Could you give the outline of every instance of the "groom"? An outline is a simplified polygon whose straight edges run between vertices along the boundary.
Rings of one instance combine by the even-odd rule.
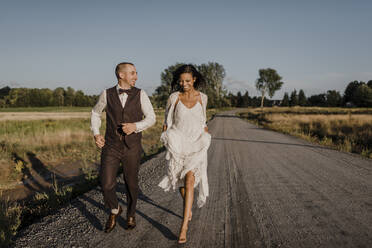
[[[136,225],[135,216],[135,212],[139,188],[138,185],[138,172],[142,150],[141,139],[142,135],[141,132],[151,126],[155,123],[155,114],[148,96],[144,91],[135,87],[137,79],[137,72],[135,67],[132,63],[124,62],[116,66],[115,73],[118,81],[117,85],[102,92],[96,105],[93,107],[91,117],[91,127],[97,147],[102,148],[101,157],[100,180],[105,204],[111,211],[105,227],[105,232],[107,233],[113,230],[116,224],[116,219],[122,212],[122,207],[118,204],[118,200],[116,194],[116,176],[121,163],[123,167],[123,173],[127,194],[127,229],[133,229]],[[106,130],[104,138],[100,133],[101,119],[101,113],[106,108]]]

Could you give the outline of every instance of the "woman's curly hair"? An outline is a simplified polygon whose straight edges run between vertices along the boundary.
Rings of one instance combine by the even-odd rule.
[[[173,79],[171,83],[172,92],[173,91],[177,91],[181,89],[179,82],[180,75],[184,73],[191,73],[192,77],[197,79],[196,80],[194,83],[194,87],[195,89],[199,89],[200,87],[204,87],[204,84],[205,82],[203,77],[192,64],[186,64],[182,65],[175,70],[173,74]]]

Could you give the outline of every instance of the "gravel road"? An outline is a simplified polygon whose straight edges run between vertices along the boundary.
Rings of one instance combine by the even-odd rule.
[[[209,162],[208,172],[210,191],[210,195],[205,206],[199,210],[194,203],[192,220],[189,226],[188,241],[183,247],[357,247],[372,247],[372,160],[318,146],[296,138],[256,127],[228,113],[224,113],[215,117],[208,125],[213,138],[208,156]],[[102,196],[99,187],[77,198],[68,206],[30,226],[20,232],[15,242],[15,247],[178,247],[177,237],[181,223],[182,209],[182,202],[178,192],[164,193],[157,185],[166,170],[164,166],[164,152],[140,166],[141,192],[137,209],[137,227],[131,231],[125,230],[125,213],[119,220],[118,226],[110,233],[106,235],[103,231],[108,212],[104,209]],[[120,203],[126,207],[124,185],[120,176],[118,187],[118,196],[122,199]]]

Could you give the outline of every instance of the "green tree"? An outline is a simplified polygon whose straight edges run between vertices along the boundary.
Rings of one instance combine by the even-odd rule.
[[[370,80],[367,82],[367,86],[371,88],[372,88],[372,80]]]
[[[360,85],[364,84],[363,82],[359,82],[356,80],[351,82],[347,85],[347,86],[344,92],[344,102],[345,104],[349,102],[355,103],[354,101],[358,99],[354,99],[354,94],[356,90]]]
[[[342,103],[342,98],[339,92],[334,90],[328,90],[326,96],[326,98],[327,106],[332,107],[337,107],[341,105]]]
[[[326,94],[319,94],[317,95],[313,95],[308,98],[308,102],[310,106],[326,106]]]
[[[9,103],[9,106],[14,107],[28,107],[29,105],[29,98],[28,89],[26,88],[12,88],[9,92],[7,99]]]
[[[372,107],[372,89],[367,86],[366,84],[362,84],[355,90],[354,95],[354,103],[359,107]]]
[[[161,85],[155,89],[155,93],[153,95],[153,99],[155,103],[156,107],[160,107],[164,108],[166,104],[168,98],[171,92],[172,92],[171,87],[171,83],[173,79],[173,74],[176,69],[183,64],[179,63],[176,63],[175,65],[172,65],[167,68],[162,72],[160,76],[161,78]]]
[[[244,107],[248,107],[250,104],[250,99],[248,91],[246,91],[242,97],[243,99],[243,105]]]
[[[298,97],[296,89],[294,89],[291,94],[290,96],[289,105],[291,106],[295,106],[299,104]]]
[[[9,93],[11,89],[11,88],[7,86],[0,89],[0,99],[4,99],[7,95],[8,96]]]
[[[37,99],[38,101],[38,103],[31,105],[34,106],[52,106],[53,104],[53,91],[49,89],[45,88],[41,89],[34,89],[39,92],[38,93],[39,98]]]
[[[285,93],[282,100],[281,105],[282,106],[289,106],[289,97],[287,92],[285,92]]]
[[[87,98],[81,90],[79,90],[75,92],[74,100],[74,104],[72,105],[81,107],[84,106],[88,106],[89,104],[90,103],[86,100],[88,100]]]
[[[0,108],[5,108],[6,106],[6,100],[5,99],[1,99],[0,97]]]
[[[73,88],[69,87],[68,86],[66,92],[65,90],[64,100],[65,106],[73,106],[74,102],[75,94],[75,90]]]
[[[254,107],[259,107],[261,105],[261,101],[260,97],[255,96],[253,97],[252,97],[251,101],[251,105]]]
[[[237,99],[235,95],[230,92],[229,92],[227,96],[226,97],[229,102],[229,106],[232,107],[236,107],[237,105]]]
[[[307,104],[307,99],[303,90],[302,89],[299,91],[298,98],[298,104],[301,106],[306,106]]]
[[[259,77],[256,81],[256,87],[259,92],[260,90],[261,96],[261,108],[263,108],[265,95],[268,93],[271,99],[272,98],[276,91],[281,89],[283,82],[281,82],[282,78],[276,71],[276,70],[269,68],[265,69],[260,69],[259,72]]]
[[[64,106],[64,98],[65,92],[64,88],[60,87],[56,88],[53,92],[54,104],[52,105],[59,106]]]
[[[237,95],[236,99],[237,97],[237,103],[236,107],[242,107],[243,105],[243,99],[242,95],[240,91],[238,91]]]
[[[209,62],[206,64],[202,64],[197,67],[198,70],[204,78],[206,83],[205,90],[204,88],[205,93],[208,97],[208,107],[217,108],[228,105],[226,98],[227,93],[223,86],[223,81],[226,75],[224,67],[220,64],[215,62]]]

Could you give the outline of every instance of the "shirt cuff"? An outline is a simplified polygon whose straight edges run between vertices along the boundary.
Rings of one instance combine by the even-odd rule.
[[[143,123],[139,122],[134,123],[136,126],[136,130],[133,132],[138,133],[143,131]]]
[[[95,129],[92,129],[94,137],[95,135],[99,135],[100,134],[99,130]]]

